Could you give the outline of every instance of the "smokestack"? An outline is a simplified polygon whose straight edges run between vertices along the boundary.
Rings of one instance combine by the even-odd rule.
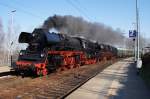
[[[55,15],[52,17],[50,17],[46,20],[45,21],[42,27],[43,28],[47,30],[51,30],[49,29],[54,28],[58,30],[64,26],[65,26],[65,22],[66,22],[64,17],[62,16]]]

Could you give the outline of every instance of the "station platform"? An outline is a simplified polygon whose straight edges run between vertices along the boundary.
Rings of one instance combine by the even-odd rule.
[[[11,68],[10,66],[0,66],[0,73],[9,72]]]
[[[128,58],[120,61],[108,67],[102,72],[98,74],[98,75],[91,79],[75,91],[65,98],[68,99],[150,99],[150,91],[146,86],[144,82],[136,73],[136,67],[134,63],[132,58]]]

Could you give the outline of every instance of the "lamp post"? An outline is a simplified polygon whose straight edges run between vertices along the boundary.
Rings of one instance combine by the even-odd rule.
[[[10,36],[11,38],[14,32],[13,27],[14,25],[14,21],[13,23],[14,19],[14,14],[16,11],[17,10],[12,10],[11,13],[11,32]],[[12,59],[13,51],[12,50],[13,40],[12,39],[9,40],[12,40],[10,43],[10,47],[9,52],[10,56],[9,54],[10,58],[10,66],[12,66]]]

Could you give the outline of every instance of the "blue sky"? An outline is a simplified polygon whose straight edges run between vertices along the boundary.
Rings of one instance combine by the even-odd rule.
[[[0,0],[0,19],[2,20],[4,27],[5,31],[6,31],[8,24],[8,23],[11,18],[10,12],[13,10],[17,10],[14,14],[14,24],[20,26],[20,30],[23,31],[31,31],[36,27],[40,26],[43,22],[49,16],[53,16],[54,14],[63,15],[67,15],[80,16],[84,18],[86,20],[92,22],[97,22],[104,23],[105,25],[113,27],[114,29],[119,28],[123,31],[127,33],[129,29],[130,29],[134,28],[133,23],[135,23],[135,0]],[[149,19],[150,17],[150,8],[149,3],[150,5],[150,0],[139,0],[141,30],[142,35],[145,37],[150,37],[150,28],[149,30],[150,23]]]

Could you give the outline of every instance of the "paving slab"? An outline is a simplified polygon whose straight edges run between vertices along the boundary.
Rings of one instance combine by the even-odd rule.
[[[75,91],[67,97],[65,98],[68,99],[150,99],[150,91],[146,86],[143,80],[137,75],[136,74],[136,67],[132,58],[128,58],[120,61],[108,67],[102,72],[98,74],[98,75],[91,79]]]
[[[10,66],[0,66],[0,73],[7,72],[9,72],[11,68]]]

